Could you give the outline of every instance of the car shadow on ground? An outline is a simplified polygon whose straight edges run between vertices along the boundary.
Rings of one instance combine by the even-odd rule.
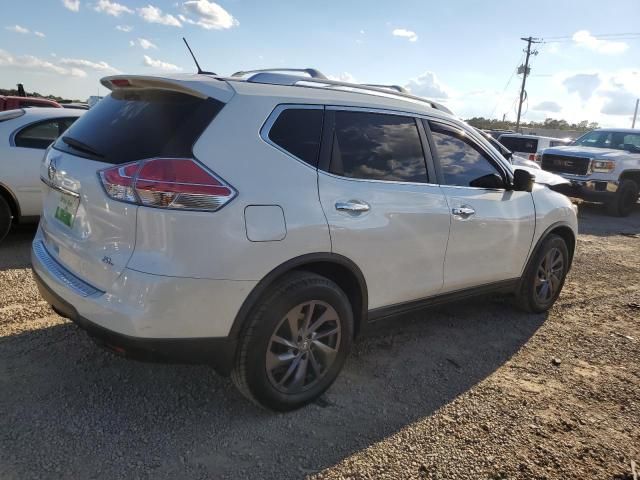
[[[98,347],[75,325],[67,323],[0,338],[0,442],[2,446],[0,477],[30,478],[61,469],[55,476],[86,478],[112,478],[115,471],[124,478],[147,476],[158,478],[297,478],[329,466],[432,413],[484,379],[511,358],[543,324],[547,315],[525,315],[501,298],[475,300],[385,320],[358,340],[344,370],[332,388],[316,403],[289,414],[275,414],[258,409],[238,394],[229,380],[217,375],[207,366],[149,364],[121,358]]]
[[[616,217],[608,215],[606,207],[602,204],[583,202],[579,204],[578,211],[579,233],[583,234],[599,236],[624,235],[632,236],[636,235],[640,236],[640,203],[636,204],[632,213],[626,217]]]
[[[31,265],[30,260],[30,249],[32,241],[37,229],[37,224],[26,224],[12,227],[8,234],[0,243],[0,271],[11,269],[27,268]]]

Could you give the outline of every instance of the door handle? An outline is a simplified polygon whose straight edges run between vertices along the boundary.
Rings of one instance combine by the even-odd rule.
[[[474,209],[468,206],[462,206],[453,208],[451,213],[455,216],[461,217],[462,219],[466,219],[475,214],[476,213]]]
[[[359,214],[370,210],[370,205],[365,202],[357,200],[351,200],[346,202],[336,202],[335,205],[336,210],[343,211],[354,214]]]

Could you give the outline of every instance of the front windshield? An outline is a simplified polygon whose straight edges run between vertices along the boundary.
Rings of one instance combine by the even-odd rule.
[[[640,153],[640,133],[633,133],[610,131],[593,131],[584,135],[576,140],[572,145],[600,148],[623,150],[636,153]]]

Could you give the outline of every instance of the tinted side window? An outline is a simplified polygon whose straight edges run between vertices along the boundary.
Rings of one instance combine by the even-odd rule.
[[[160,90],[116,90],[85,113],[55,144],[55,148],[79,156],[113,164],[122,164],[132,161],[155,157],[192,157],[192,146],[225,104],[212,98],[204,99],[182,93]],[[83,144],[88,147],[79,151],[63,141],[67,136],[78,144]]]
[[[59,119],[41,122],[28,126],[16,134],[14,142],[17,147],[41,149],[45,149],[59,136]]]
[[[487,175],[494,174],[500,174],[480,148],[462,134],[441,124],[430,122],[431,131],[444,179],[444,184],[458,186],[474,186],[473,181]]]
[[[274,123],[269,133],[269,139],[277,145],[298,158],[315,167],[317,167],[320,144],[324,111],[323,109],[302,109],[291,108],[282,111]]]
[[[335,128],[330,171],[333,173],[353,178],[413,182],[428,182],[426,164],[416,123],[413,118],[395,115],[349,111],[337,111],[335,117]]]
[[[538,149],[538,139],[532,139],[516,137],[508,137],[502,136],[499,141],[506,147],[511,151],[529,153],[536,153]]]

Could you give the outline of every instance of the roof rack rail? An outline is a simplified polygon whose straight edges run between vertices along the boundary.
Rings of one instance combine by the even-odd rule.
[[[439,103],[428,99],[410,94],[406,89],[398,86],[359,84],[346,82],[325,78],[307,78],[294,75],[271,73],[275,70],[268,69],[266,70],[257,70],[249,72],[239,72],[230,78],[242,76],[249,73],[256,73],[250,77],[246,81],[252,83],[262,83],[278,85],[295,86],[301,86],[317,88],[342,87],[362,91],[358,93],[375,92],[379,94],[388,95],[425,103],[435,109],[451,114],[454,114],[451,110]],[[314,69],[276,69],[276,71],[290,71],[297,72],[309,70],[318,71]]]
[[[405,88],[401,86],[397,85],[393,85],[373,84],[361,84],[363,85],[373,87],[383,88],[387,89],[394,90],[400,93],[405,93],[409,94],[410,92]]]
[[[262,69],[243,71],[239,71],[232,74],[232,77],[241,77],[250,74],[269,73],[282,72],[286,72],[307,73],[311,78],[322,79],[327,79],[327,77],[318,70],[313,68],[298,69],[292,68],[270,68],[266,69]]]

